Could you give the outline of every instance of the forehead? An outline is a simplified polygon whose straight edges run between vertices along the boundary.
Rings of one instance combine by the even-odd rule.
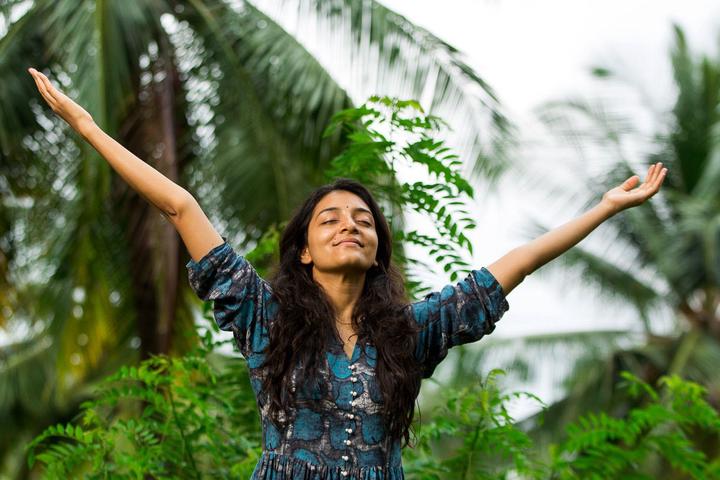
[[[327,194],[318,202],[313,211],[313,215],[317,215],[324,210],[328,208],[336,208],[353,210],[359,208],[370,210],[369,206],[358,196],[354,193],[342,190],[336,190]]]

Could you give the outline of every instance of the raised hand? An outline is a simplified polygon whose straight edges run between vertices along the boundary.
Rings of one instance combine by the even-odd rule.
[[[662,168],[662,163],[659,162],[649,167],[645,182],[638,187],[633,189],[640,176],[634,175],[629,178],[620,185],[610,190],[603,195],[602,202],[611,207],[614,212],[617,213],[625,209],[641,204],[654,195],[659,189],[667,173],[667,168]]]
[[[44,99],[54,112],[62,118],[74,129],[80,133],[89,125],[94,123],[92,116],[78,104],[53,86],[48,78],[42,73],[30,67],[28,71],[34,79],[38,89]]]

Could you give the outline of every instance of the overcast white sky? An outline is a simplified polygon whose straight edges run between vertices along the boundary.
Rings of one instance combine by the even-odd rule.
[[[543,162],[553,166],[552,149],[530,148],[548,142],[548,135],[531,112],[542,102],[576,96],[591,98],[601,93],[587,71],[592,64],[614,67],[639,87],[657,109],[669,109],[675,99],[668,54],[672,41],[671,22],[678,22],[685,31],[691,51],[707,53],[717,58],[720,41],[720,2],[692,0],[683,2],[648,0],[621,1],[553,0],[544,1],[462,0],[381,0],[385,5],[425,28],[465,53],[467,62],[493,87],[515,122],[520,126],[521,143],[527,147],[519,151],[518,162]],[[592,290],[536,274],[528,277],[508,295],[509,309],[490,338],[511,337],[534,333],[582,329],[639,327],[633,311],[593,297]],[[487,265],[526,240],[520,233],[529,218],[535,218],[552,227],[561,225],[573,217],[552,208],[537,195],[522,190],[512,176],[501,182],[498,195],[489,197],[478,206],[478,227],[473,237],[476,265]],[[550,402],[554,374],[547,371],[537,383],[523,386]],[[627,88],[627,102],[636,102],[638,94]],[[439,272],[434,285],[441,287],[445,274]],[[513,413],[521,417],[528,410],[519,405]],[[552,370],[558,370],[558,359],[548,359]],[[593,241],[593,233],[582,242]],[[623,93],[614,91],[621,102]],[[646,171],[636,171],[643,179]],[[640,124],[648,119],[637,117]]]

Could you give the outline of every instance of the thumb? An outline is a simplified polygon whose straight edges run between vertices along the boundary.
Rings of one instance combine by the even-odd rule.
[[[636,180],[639,180],[639,177],[636,175],[632,176],[622,183],[621,188],[622,186],[623,190],[628,191],[634,187],[636,183]]]

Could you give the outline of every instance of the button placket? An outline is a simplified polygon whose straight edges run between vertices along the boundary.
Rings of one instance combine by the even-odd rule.
[[[341,476],[346,477],[349,473],[349,462],[350,458],[349,455],[343,455],[342,458],[346,463],[345,469],[341,470]],[[356,365],[350,364],[352,365],[347,366],[352,373],[350,379],[353,383],[357,382],[357,378],[355,375],[355,371]],[[354,399],[349,402],[351,410],[355,405],[355,398],[359,393],[353,390],[352,389],[351,394]],[[352,427],[350,427],[345,429],[345,430],[349,437],[353,434],[354,430]],[[347,418],[351,420],[355,419],[355,414],[349,411],[346,415]],[[349,438],[343,441],[348,448],[352,443],[351,439]]]

